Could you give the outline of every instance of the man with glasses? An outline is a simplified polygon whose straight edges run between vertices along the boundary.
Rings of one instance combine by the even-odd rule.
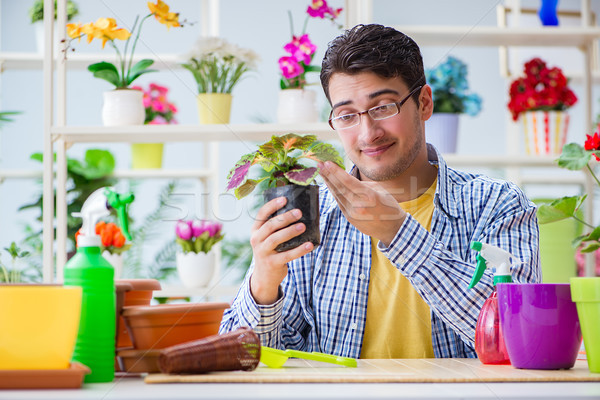
[[[329,123],[338,133],[347,156],[355,165],[349,173],[329,162],[319,165],[325,184],[320,187],[321,245],[315,248],[309,243],[283,253],[274,252],[275,247],[303,231],[298,209],[275,218],[267,219],[286,202],[281,198],[266,203],[259,211],[252,230],[253,263],[231,308],[225,312],[220,332],[248,325],[258,333],[264,346],[315,351],[357,358],[475,357],[474,346],[475,326],[480,309],[493,290],[492,275],[488,271],[474,289],[467,289],[476,265],[476,252],[469,249],[471,241],[480,241],[501,247],[522,261],[512,272],[514,282],[540,282],[537,220],[534,206],[516,185],[450,169],[435,148],[425,142],[425,122],[433,112],[432,90],[426,83],[420,49],[412,39],[394,29],[377,25],[360,25],[347,31],[330,43],[322,64],[321,83],[332,108]]]

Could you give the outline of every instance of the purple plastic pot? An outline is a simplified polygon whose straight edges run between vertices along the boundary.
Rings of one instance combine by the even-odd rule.
[[[575,303],[571,301],[570,284],[539,284],[498,283],[497,288],[500,323],[509,357],[512,365],[517,368],[530,369],[568,369],[573,367],[582,341],[582,335]]]

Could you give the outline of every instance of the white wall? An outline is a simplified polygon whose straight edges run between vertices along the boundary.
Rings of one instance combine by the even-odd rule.
[[[279,79],[277,60],[283,53],[282,46],[290,39],[287,11],[291,9],[297,32],[301,27],[309,1],[267,1],[221,0],[220,28],[222,36],[239,45],[252,48],[261,55],[262,61],[257,71],[251,74],[235,88],[231,123],[242,123],[275,120]],[[484,98],[483,111],[476,117],[461,116],[459,154],[502,154],[506,152],[507,100],[507,81],[499,75],[498,52],[496,48],[436,48],[422,48],[426,67],[433,67],[450,53],[468,63],[470,87]],[[29,154],[42,150],[42,70],[6,70],[0,76],[0,110],[22,110],[16,121],[3,127],[0,133],[0,169],[41,169],[39,164],[29,160]],[[497,0],[412,1],[408,0],[374,0],[374,22],[390,25],[437,25],[496,26],[495,8]],[[101,125],[100,115],[102,92],[110,89],[109,84],[94,78],[85,69],[68,73],[68,125]],[[0,185],[0,248],[23,238],[22,225],[33,220],[34,214],[15,211],[19,206],[33,200],[41,186],[31,181],[8,180]],[[0,51],[35,51],[34,34],[26,13],[32,1],[1,0]],[[170,97],[179,107],[177,118],[181,124],[197,124],[195,85],[190,72],[181,69],[145,75],[135,83],[146,86],[150,81],[166,85],[171,89]],[[180,29],[173,28],[168,31],[154,20],[148,20],[144,28],[138,52],[169,53],[186,53],[200,32],[200,23]],[[103,16],[114,16],[120,25],[131,25],[136,14],[145,14],[147,0],[78,0],[80,15],[75,19],[85,23]],[[220,218],[226,219],[225,232],[230,237],[246,237],[251,221],[248,203],[226,201],[221,204]],[[164,168],[194,168],[202,154],[202,145],[198,143],[165,145]],[[140,218],[156,205],[156,192],[166,181],[142,182],[133,207],[134,217]],[[227,172],[240,155],[252,149],[252,145],[245,143],[227,143],[221,145],[219,180],[223,189]],[[326,43],[339,33],[328,21],[311,19],[307,30],[319,48],[315,59],[320,63]],[[80,159],[86,149],[92,147],[109,149],[116,156],[118,169],[127,169],[130,163],[129,146],[122,144],[74,145],[67,154]],[[202,188],[190,181],[188,187],[179,195],[188,199],[183,212],[174,212],[173,219],[200,216],[199,200]],[[168,0],[171,9],[180,13],[180,19],[200,21],[200,3],[195,0]],[[583,106],[581,102],[572,109],[571,141],[582,141],[584,136]],[[98,43],[82,43],[74,45],[78,53],[101,51]],[[580,0],[561,0],[562,8],[578,9]],[[172,222],[166,222],[164,240],[171,240]],[[523,1],[524,6],[538,7],[539,1]],[[594,91],[594,112],[598,111],[598,92]],[[574,84],[574,90],[582,98],[582,85]],[[600,12],[600,1],[593,1],[594,12]],[[338,7],[344,4],[339,0],[330,0],[331,5]],[[531,193],[536,195],[547,188],[538,188]],[[557,196],[563,189],[552,188]],[[313,73],[312,80],[318,82],[318,75]],[[103,52],[113,52],[108,46]]]

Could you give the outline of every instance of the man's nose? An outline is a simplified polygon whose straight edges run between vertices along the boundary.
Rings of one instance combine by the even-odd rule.
[[[373,120],[368,113],[360,114],[360,133],[361,141],[367,143],[371,143],[376,141],[383,135],[383,131],[379,126],[379,121]]]

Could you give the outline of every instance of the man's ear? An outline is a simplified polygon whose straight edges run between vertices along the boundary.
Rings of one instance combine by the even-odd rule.
[[[425,121],[429,119],[433,112],[433,106],[432,91],[430,86],[427,84],[420,90],[419,103],[419,112],[421,116],[421,120]]]

